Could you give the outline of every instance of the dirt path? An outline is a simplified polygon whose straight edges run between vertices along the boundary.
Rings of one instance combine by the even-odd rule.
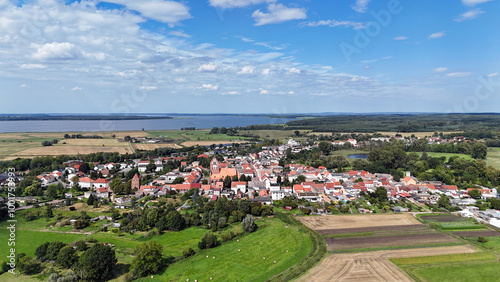
[[[463,246],[459,246],[394,250],[355,253],[337,254],[330,255],[319,264],[297,280],[303,282],[316,281],[320,282],[331,281],[413,281],[404,272],[388,260],[391,258],[428,256],[467,253],[472,253],[476,251],[474,247],[469,245]]]

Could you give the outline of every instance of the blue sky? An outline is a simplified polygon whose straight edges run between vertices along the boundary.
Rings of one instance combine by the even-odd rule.
[[[379,112],[497,112],[500,104],[500,41],[499,0],[379,0],[334,0],[330,1],[298,0],[219,0],[173,1],[153,0],[67,1],[45,0],[22,1],[0,0],[0,88],[4,113],[250,113]]]

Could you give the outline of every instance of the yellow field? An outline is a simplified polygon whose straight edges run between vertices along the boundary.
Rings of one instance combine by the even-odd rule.
[[[83,146],[63,146],[58,146],[38,147],[25,150],[11,155],[10,157],[26,157],[56,155],[68,155],[87,154],[101,152],[117,152],[123,154],[128,153],[132,153],[130,147],[119,146]]]
[[[173,148],[182,148],[182,147],[176,144],[146,144],[140,143],[142,144],[136,143],[133,144],[133,145],[136,150],[154,150],[158,148],[162,148],[166,147]]]

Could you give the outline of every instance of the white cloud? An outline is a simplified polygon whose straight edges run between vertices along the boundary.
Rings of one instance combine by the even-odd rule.
[[[157,89],[157,87],[155,86],[142,86],[141,85],[140,90],[148,91],[152,91]]]
[[[265,13],[258,10],[254,11],[252,15],[255,21],[255,25],[258,26],[269,24],[274,24],[292,20],[304,19],[307,18],[306,11],[304,8],[289,8],[281,4],[269,4],[268,9],[269,13]]]
[[[262,71],[262,75],[269,75],[271,70],[269,69],[265,69]]]
[[[366,12],[368,4],[371,1],[369,0],[356,0],[356,2],[354,6],[351,7],[356,11],[360,13],[362,13]]]
[[[290,69],[289,72],[291,74],[300,74],[301,72],[300,70],[294,67]]]
[[[437,73],[442,72],[444,72],[448,70],[448,68],[444,67],[439,67],[433,70],[433,71]]]
[[[467,6],[475,6],[475,5],[491,1],[493,0],[462,0],[462,3]]]
[[[294,95],[295,94],[294,91],[289,91],[288,94],[290,95]]]
[[[22,84],[18,86],[21,88],[29,88],[30,86],[26,84]]]
[[[211,6],[220,8],[224,9],[231,8],[238,8],[247,6],[257,4],[268,2],[273,2],[275,1],[259,0],[209,0],[209,2]]]
[[[262,89],[260,93],[261,94],[265,95],[263,94],[269,94],[269,91],[264,89]]]
[[[191,36],[187,34],[182,31],[172,31],[168,33],[169,35],[181,37],[188,38],[192,37]]]
[[[229,95],[236,95],[240,93],[237,91],[230,91],[226,93]]]
[[[242,70],[237,73],[239,74],[252,74],[254,72],[255,68],[254,66],[245,66],[241,69]]]
[[[311,27],[323,26],[334,27],[347,27],[355,29],[361,29],[365,28],[365,24],[361,22],[345,21],[340,21],[333,19],[329,20],[323,20],[304,23],[302,24]]]
[[[136,11],[140,13],[145,17],[169,24],[176,24],[181,21],[187,19],[191,18],[188,7],[182,3],[177,2],[173,1],[153,0],[144,1],[130,0],[107,0],[101,2],[106,2],[120,4],[126,6],[128,9]]]
[[[78,91],[82,90],[82,88],[77,86],[75,88],[74,86],[71,90],[70,88],[70,91]]]
[[[74,44],[67,42],[61,42],[63,43],[55,42],[47,43],[43,45],[37,45],[33,44],[33,46],[37,48],[37,50],[33,55],[32,53],[32,58],[41,60],[60,59],[71,59],[77,57],[77,53]]]
[[[210,64],[205,64],[201,65],[198,69],[198,71],[207,72],[215,72],[217,69],[217,65],[212,63],[208,63]]]
[[[209,90],[217,90],[219,88],[218,85],[207,84],[203,84],[200,88],[199,86],[200,89]]]
[[[492,73],[487,75],[487,77],[494,77],[499,75],[499,74],[497,71],[496,73]]]
[[[406,40],[409,38],[405,36],[399,36],[392,39],[397,40]]]
[[[472,73],[470,72],[455,72],[453,73],[449,73],[445,75],[448,77],[457,78],[468,77],[472,75]]]
[[[44,69],[47,67],[41,64],[22,64],[20,67],[20,68],[25,69]]]
[[[441,32],[432,33],[432,34],[427,37],[430,39],[436,39],[441,38],[445,36],[445,31],[441,31]]]
[[[462,14],[457,18],[454,20],[459,22],[473,19],[480,15],[481,14],[485,12],[480,9],[481,8],[475,8],[477,9],[470,10]]]

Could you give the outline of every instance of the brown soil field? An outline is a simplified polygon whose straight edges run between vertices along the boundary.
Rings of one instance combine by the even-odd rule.
[[[325,238],[328,251],[337,251],[350,250],[374,248],[380,248],[402,246],[414,246],[434,244],[450,243],[459,242],[459,240],[444,234],[429,230],[431,231],[407,234],[395,234],[380,236],[343,237],[331,238]]]
[[[173,148],[182,148],[182,147],[176,144],[144,144],[134,143],[133,146],[134,146],[136,150],[154,150],[158,148],[168,147]]]
[[[465,219],[454,215],[430,215],[428,216],[421,216],[421,219],[424,220],[433,220],[439,222],[448,222],[461,221],[465,221]]]
[[[334,229],[330,229],[316,230],[321,235],[342,234],[351,233],[356,233],[373,232],[378,234],[385,233],[408,232],[422,230],[430,230],[430,228],[425,225],[419,224],[413,225],[405,225],[383,226],[372,227],[356,228]]]
[[[35,156],[58,155],[68,155],[87,154],[99,152],[117,152],[123,154],[127,153],[131,153],[131,149],[127,146],[128,147],[119,146],[121,147],[113,146],[114,147],[106,146],[83,146],[56,146],[40,147],[24,150],[11,156],[14,157],[30,157]]]
[[[462,237],[489,237],[500,236],[500,232],[493,230],[477,230],[475,231],[460,231],[450,232],[454,235]]]
[[[298,219],[304,224],[313,230],[338,229],[357,228],[376,227],[402,225],[423,225],[410,214],[367,214],[365,215],[341,215],[321,216],[299,217]]]
[[[342,254],[333,254],[329,256],[303,276],[296,280],[302,282],[351,281],[413,281],[401,270],[388,260],[391,258],[414,257],[455,254],[472,253],[476,251],[473,246],[467,245],[459,246],[395,250]]]

